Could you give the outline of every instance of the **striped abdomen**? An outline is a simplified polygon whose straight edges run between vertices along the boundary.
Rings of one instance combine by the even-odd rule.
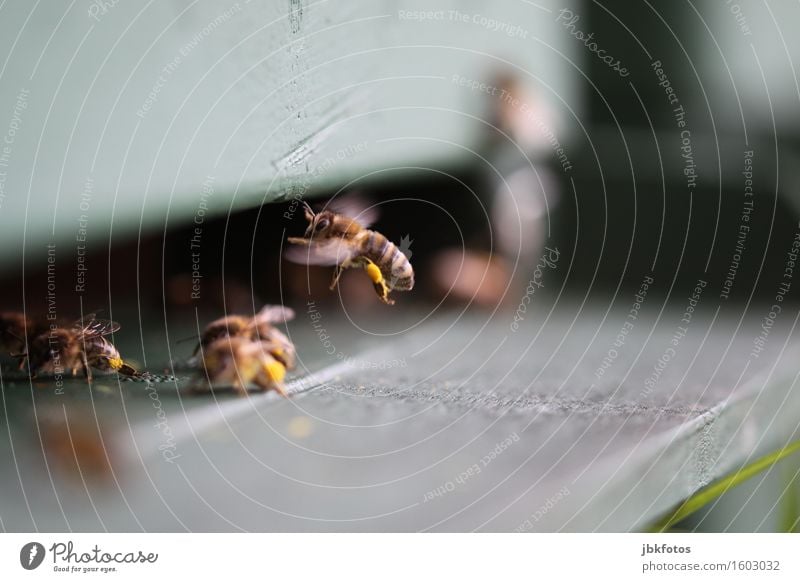
[[[380,233],[365,229],[359,236],[363,238],[359,246],[364,255],[379,267],[387,285],[392,290],[406,291],[412,289],[414,284],[414,274],[413,269],[407,257],[401,252],[397,246]]]

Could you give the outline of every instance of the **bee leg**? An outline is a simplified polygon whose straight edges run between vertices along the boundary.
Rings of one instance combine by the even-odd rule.
[[[336,287],[344,269],[344,267],[337,265],[335,268],[334,275],[329,289],[333,291]]]
[[[82,354],[81,358],[84,371],[87,382],[91,382],[93,378],[90,366],[89,365],[88,360],[85,354]],[[77,365],[73,370],[73,376],[77,375]]]
[[[374,287],[378,296],[383,303],[389,305],[394,305],[395,301],[389,298],[388,295],[389,291],[387,286],[384,284],[375,283]]]
[[[254,381],[258,386],[262,392],[267,392],[272,389],[276,391],[281,396],[288,399],[288,394],[286,391],[282,381],[276,381],[262,375],[254,379]]]
[[[368,260],[365,269],[370,279],[372,280],[374,289],[382,302],[389,305],[393,305],[394,301],[388,298],[389,290],[380,268],[373,262]]]
[[[244,383],[239,377],[233,382],[232,386],[236,394],[240,396],[247,396],[247,389]]]
[[[11,357],[19,360],[18,366],[18,370],[22,371],[27,363],[27,353],[17,353],[15,354],[9,354]]]

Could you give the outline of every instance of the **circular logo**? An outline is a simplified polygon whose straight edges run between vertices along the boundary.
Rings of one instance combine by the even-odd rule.
[[[20,552],[20,562],[23,568],[27,570],[32,570],[41,565],[45,557],[45,549],[43,545],[37,542],[29,542],[23,546]]]

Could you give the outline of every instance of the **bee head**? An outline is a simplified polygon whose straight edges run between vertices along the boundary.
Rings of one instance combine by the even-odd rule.
[[[334,214],[329,211],[323,211],[312,216],[305,234],[305,238],[322,238],[328,236],[334,221]]]

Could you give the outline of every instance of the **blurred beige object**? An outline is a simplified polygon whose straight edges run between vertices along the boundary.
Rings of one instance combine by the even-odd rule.
[[[538,97],[536,91],[524,84],[517,76],[510,74],[504,74],[499,77],[496,83],[498,89],[497,94],[491,97],[496,100],[495,107],[496,122],[499,128],[510,136],[516,145],[523,151],[530,156],[540,157],[548,155],[551,142],[551,136],[557,131],[554,127],[556,118],[548,104],[542,99]]]
[[[501,257],[478,251],[462,250],[451,248],[440,252],[434,257],[432,279],[439,290],[449,298],[461,301],[470,302],[482,307],[493,307],[503,301],[511,273],[508,263]]]
[[[493,163],[500,176],[492,176],[491,223],[495,248],[509,263],[517,265],[512,276],[516,286],[523,286],[528,268],[536,263],[546,241],[553,236],[549,215],[559,199],[558,186],[547,161],[553,154],[563,150],[556,136],[555,115],[534,89],[528,86],[517,76],[503,73],[497,79],[498,95],[492,97],[495,123],[507,137],[496,143],[492,156]]]

